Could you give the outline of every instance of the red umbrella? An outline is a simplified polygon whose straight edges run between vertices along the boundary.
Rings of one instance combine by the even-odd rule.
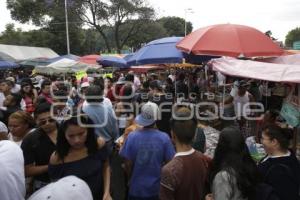
[[[265,34],[254,28],[242,25],[228,24],[220,24],[218,25],[214,25],[198,29],[185,37],[176,45],[177,48],[183,51],[188,53],[192,53],[196,55],[211,55],[220,56],[243,57],[248,57],[271,56],[278,56],[283,54],[283,50],[268,37]]]
[[[83,62],[89,64],[93,64],[97,65],[98,63],[96,61],[99,57],[100,59],[100,55],[97,55],[94,54],[90,55],[83,56],[78,60],[81,62]]]

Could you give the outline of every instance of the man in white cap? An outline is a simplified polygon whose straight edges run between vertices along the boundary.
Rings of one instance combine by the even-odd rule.
[[[93,199],[89,186],[82,180],[74,176],[68,176],[61,179],[56,182],[49,184],[43,188],[42,188],[34,193],[28,200],[93,200]]]
[[[0,140],[7,140],[8,138],[8,128],[7,127],[4,123],[0,121]]]
[[[2,140],[4,141],[0,141],[0,177],[0,185],[1,183],[0,192],[0,200],[24,200],[25,195],[26,191],[25,186],[24,163],[23,155],[22,151],[18,145],[13,142],[6,140]]]
[[[18,83],[17,85],[14,77],[7,77],[6,80],[11,81],[12,85],[11,92],[14,93],[18,93],[21,89],[21,87]]]
[[[156,103],[148,102],[141,108],[141,114],[136,117],[136,123],[144,128],[131,132],[120,152],[120,155],[126,159],[125,164],[127,173],[130,177],[129,192],[129,199],[145,199],[154,200],[158,199],[160,183],[161,169],[163,165],[173,158],[175,150],[168,135],[166,133],[159,131],[156,127],[156,120],[158,119],[159,109]]]

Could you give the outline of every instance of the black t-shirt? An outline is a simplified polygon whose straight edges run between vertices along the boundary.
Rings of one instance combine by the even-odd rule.
[[[292,151],[290,156],[279,157],[273,158],[268,158],[266,161],[262,162],[264,159],[259,163],[258,168],[264,180],[264,182],[272,186],[274,190],[281,199],[291,199],[296,200],[300,199],[299,195],[300,177],[300,165],[298,160]]]
[[[25,166],[31,164],[35,163],[36,166],[47,165],[49,164],[49,161],[52,154],[55,150],[55,145],[47,135],[40,127],[33,132],[25,137],[22,143],[21,147],[23,151],[24,159]],[[37,180],[45,182],[50,182],[50,180],[47,172],[43,173],[43,174],[33,177]]]

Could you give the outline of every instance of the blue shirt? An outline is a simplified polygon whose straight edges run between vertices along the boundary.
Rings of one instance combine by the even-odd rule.
[[[150,197],[155,196],[159,194],[161,171],[164,162],[171,160],[175,154],[175,150],[168,135],[167,134],[156,129],[143,129],[130,133],[123,147],[120,152],[120,155],[129,160],[133,162],[132,176],[130,181],[130,185],[129,194],[136,197]]]
[[[88,103],[85,105],[83,105],[82,109],[84,113],[85,113],[90,117],[94,124],[95,133],[99,138],[99,136],[104,137],[105,141],[109,141],[113,140],[114,141],[119,137],[119,133],[118,126],[115,114],[113,108],[102,103],[94,103],[92,104]]]

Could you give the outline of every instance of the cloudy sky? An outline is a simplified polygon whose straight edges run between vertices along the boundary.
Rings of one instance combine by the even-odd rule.
[[[153,6],[157,11],[158,17],[167,16],[178,16],[184,18],[186,14],[186,19],[193,23],[194,30],[208,25],[224,23],[241,24],[254,27],[264,32],[268,30],[272,30],[273,37],[284,40],[287,33],[290,30],[300,26],[300,0],[179,0],[148,0],[149,4]],[[6,0],[0,0],[0,11],[1,15],[0,26],[0,33],[5,29],[5,24],[10,23],[16,23],[16,27],[22,27],[25,31],[33,27],[29,25],[23,25],[15,22],[10,17],[10,13],[6,8]],[[191,8],[193,11],[186,12],[184,11]]]

